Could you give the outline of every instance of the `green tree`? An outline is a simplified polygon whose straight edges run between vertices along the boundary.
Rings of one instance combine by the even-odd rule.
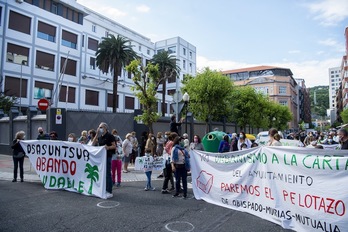
[[[222,117],[226,117],[228,121],[231,117],[232,110],[231,105],[231,97],[233,90],[233,84],[227,76],[223,75],[220,72],[206,68],[198,73],[194,79],[190,76],[185,76],[184,84],[183,89],[182,87],[183,92],[187,92],[190,96],[189,108],[190,110],[198,120],[205,121],[208,125],[209,119],[213,120],[220,121]]]
[[[162,117],[166,116],[165,115],[165,109],[166,103],[165,105],[166,87],[166,83],[169,78],[176,78],[180,71],[180,67],[178,67],[176,63],[177,59],[174,55],[168,53],[168,51],[161,51],[154,55],[151,61],[154,65],[158,65],[160,75],[158,79],[157,78],[156,88],[156,92],[159,85],[162,84],[162,108],[161,106]]]
[[[317,87],[310,88],[310,95],[311,109],[312,117],[314,117],[314,119],[324,117],[326,117],[326,111],[329,107],[330,109],[329,96],[329,87],[327,86],[315,86]]]
[[[346,123],[344,124],[348,123],[348,109],[343,110],[340,114],[340,115],[343,121],[343,123]]]
[[[93,184],[93,182],[95,182],[99,180],[99,171],[97,166],[96,165],[92,166],[91,164],[87,163],[86,162],[86,167],[84,172],[87,173],[88,173],[87,178],[90,179],[91,182],[90,185],[88,192],[88,194],[92,194]]]
[[[270,101],[269,110],[270,110],[268,116],[269,128],[275,128],[279,130],[284,130],[288,128],[288,124],[292,119],[292,115],[290,111],[287,106],[280,105],[277,103]]]
[[[133,77],[134,87],[131,87],[143,107],[143,111],[142,115],[135,116],[135,120],[139,121],[140,120],[149,127],[150,133],[153,133],[153,123],[157,121],[160,116],[158,115],[157,108],[156,88],[156,84],[159,78],[160,74],[158,69],[158,65],[149,64],[145,67],[141,66],[139,60],[133,60],[126,68],[127,71],[132,73]]]
[[[136,53],[135,53],[130,44],[130,40],[118,35],[116,37],[111,34],[107,37],[103,37],[101,43],[99,43],[97,52],[96,53],[96,63],[99,68],[103,73],[107,73],[110,71],[113,75],[113,99],[112,104],[113,112],[115,113],[117,109],[117,97],[118,77],[121,76],[122,68],[128,64],[137,57]]]
[[[17,100],[17,98],[13,96],[12,97],[8,96],[7,97],[4,93],[0,93],[0,109],[3,109],[4,111],[4,113],[8,114],[10,110],[11,107],[13,107]]]

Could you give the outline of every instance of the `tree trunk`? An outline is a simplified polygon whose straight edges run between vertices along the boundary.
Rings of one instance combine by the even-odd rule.
[[[167,83],[166,79],[163,80],[162,91],[162,108],[161,106],[162,110],[161,108],[162,113],[162,117],[165,117],[165,113],[166,109],[165,111],[166,106],[165,102],[166,90],[166,81]]]
[[[116,113],[117,111],[117,99],[118,83],[118,77],[121,73],[120,74],[121,68],[119,67],[120,66],[116,64],[114,67],[113,85],[113,90],[112,105],[113,111],[111,112]]]

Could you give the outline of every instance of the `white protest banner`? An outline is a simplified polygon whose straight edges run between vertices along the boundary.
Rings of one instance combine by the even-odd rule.
[[[20,143],[35,170],[40,177],[41,181],[46,189],[63,189],[68,191],[80,193],[86,195],[91,195],[106,199],[106,151],[104,147],[97,147],[85,145],[78,143],[60,141],[46,140],[28,140],[26,141],[21,141]]]
[[[191,170],[193,190],[195,198],[214,204],[236,210],[247,212],[280,225],[284,228],[299,231],[348,231],[348,217],[347,213],[348,195],[348,154],[346,150],[331,150],[288,147],[259,147],[251,149],[227,153],[212,153],[195,150],[191,151]]]
[[[165,162],[165,161],[163,157],[155,157],[153,163],[153,170],[163,170]],[[144,166],[146,162],[146,161],[144,156],[140,157],[136,157],[135,164],[135,170],[144,170]],[[147,166],[149,165],[147,164],[146,164]]]

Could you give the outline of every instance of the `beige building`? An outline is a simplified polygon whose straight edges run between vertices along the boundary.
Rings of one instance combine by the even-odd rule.
[[[289,129],[294,129],[298,128],[299,116],[299,106],[298,91],[298,87],[297,83],[293,77],[293,74],[290,69],[271,66],[258,66],[247,68],[223,71],[222,73],[228,76],[233,81],[235,85],[239,86],[243,86],[247,85],[251,86],[256,90],[268,96],[272,100],[282,105],[287,106],[293,115],[293,120],[289,124]]]

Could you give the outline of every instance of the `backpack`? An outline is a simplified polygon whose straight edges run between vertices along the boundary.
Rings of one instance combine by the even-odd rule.
[[[222,152],[229,152],[230,150],[230,144],[229,143],[225,141],[223,144],[222,148]]]

